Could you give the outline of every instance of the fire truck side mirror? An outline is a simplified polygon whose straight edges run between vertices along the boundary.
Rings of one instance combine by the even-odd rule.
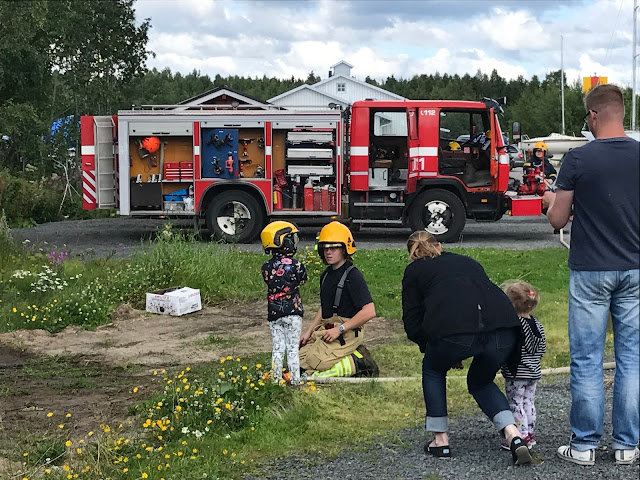
[[[512,126],[512,134],[513,142],[516,143],[520,142],[521,138],[521,126],[519,122],[514,122]]]
[[[506,105],[507,103],[507,97],[505,96],[501,97],[496,99],[496,100],[499,105]]]

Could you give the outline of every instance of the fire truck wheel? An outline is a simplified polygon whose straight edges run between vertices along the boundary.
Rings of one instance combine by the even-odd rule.
[[[206,222],[208,230],[214,239],[232,243],[247,243],[257,238],[264,225],[264,214],[263,210],[254,197],[248,193],[241,191],[227,191],[216,195],[209,205],[206,211]]]
[[[441,189],[424,190],[414,201],[409,212],[409,224],[413,231],[424,230],[430,233],[440,242],[454,242],[458,240],[465,224],[466,218],[464,207],[459,197],[449,191]]]

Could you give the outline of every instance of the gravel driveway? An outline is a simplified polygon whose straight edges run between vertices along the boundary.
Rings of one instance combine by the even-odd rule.
[[[613,451],[604,446],[610,446],[612,386],[609,381],[606,391],[607,404],[605,418],[604,437],[596,456],[596,466],[584,467],[572,464],[557,458],[556,453],[557,447],[567,442],[569,435],[568,417],[570,408],[569,381],[567,376],[546,377],[537,390],[536,406],[538,411],[537,432],[537,444],[532,450],[534,462],[531,466],[513,467],[510,452],[499,450],[497,435],[491,423],[481,414],[450,418],[450,436],[453,459],[438,459],[424,454],[422,448],[428,437],[422,428],[401,430],[392,435],[364,445],[356,445],[353,451],[343,451],[334,459],[323,459],[316,456],[306,455],[289,457],[259,466],[262,474],[258,477],[245,476],[244,480],[275,479],[399,479],[409,480],[440,479],[475,479],[479,480],[526,479],[637,480],[640,476],[640,468],[637,462],[632,466],[619,466],[615,464]]]
[[[69,221],[44,224],[33,227],[12,230],[15,239],[21,242],[27,240],[45,251],[67,251],[72,254],[86,256],[125,258],[141,247],[142,242],[154,236],[168,220],[127,217]],[[555,235],[545,216],[540,217],[506,217],[496,222],[479,222],[469,221],[464,229],[461,241],[454,245],[468,247],[486,247],[506,249],[533,249],[549,247],[560,247],[559,235]],[[381,229],[364,229],[354,234],[359,249],[398,248],[404,249],[411,230],[402,228],[390,229]],[[313,245],[319,228],[301,228],[301,246]],[[240,245],[240,249],[256,252],[263,252],[259,240],[247,245]],[[187,230],[192,229],[192,222],[182,220],[175,223],[175,228]]]

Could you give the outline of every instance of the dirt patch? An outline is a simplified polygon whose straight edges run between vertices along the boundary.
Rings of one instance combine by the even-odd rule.
[[[271,339],[266,317],[266,302],[257,302],[252,304],[221,307],[208,307],[198,312],[180,317],[172,317],[135,310],[128,305],[121,305],[114,311],[112,323],[100,327],[91,332],[76,326],[71,326],[54,335],[44,330],[21,330],[0,335],[0,344],[34,355],[69,355],[95,359],[110,365],[117,366],[132,364],[158,368],[176,365],[186,365],[214,361],[227,355],[244,356],[271,350]],[[386,343],[397,336],[398,322],[376,317],[366,325],[366,346],[374,346]]]
[[[251,304],[220,307],[208,307],[199,312],[180,317],[156,315],[133,309],[128,305],[121,305],[114,312],[111,323],[90,331],[72,325],[56,335],[43,330],[23,330],[0,334],[0,478],[9,464],[21,458],[15,447],[37,441],[38,436],[51,433],[72,439],[85,437],[90,430],[97,431],[101,423],[108,423],[112,426],[127,422],[130,406],[163,388],[162,379],[151,374],[151,370],[206,363],[230,355],[244,357],[271,350],[271,339],[266,317],[266,301]],[[399,337],[399,322],[376,317],[366,325],[366,345],[370,347],[388,343]],[[309,312],[318,306],[310,305]]]
[[[89,431],[97,431],[101,423],[119,424],[127,421],[128,407],[162,387],[160,378],[149,375],[142,375],[134,369],[114,367],[105,362],[97,362],[94,357],[71,356],[62,357],[52,356],[41,357],[28,352],[0,345],[0,454],[11,447],[16,441],[29,443],[46,432],[57,432],[64,437],[74,439],[86,436]],[[138,387],[138,393],[133,392],[133,387]]]

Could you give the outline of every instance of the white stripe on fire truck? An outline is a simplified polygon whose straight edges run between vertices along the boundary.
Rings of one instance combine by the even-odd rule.
[[[83,180],[87,183],[91,185],[95,188],[96,184],[95,180],[87,171],[83,172]]]
[[[350,173],[351,176],[363,176],[368,175],[369,172],[355,171],[356,172],[352,171]]]
[[[410,157],[423,156],[438,156],[438,147],[411,147],[409,153]]]
[[[85,190],[89,193],[93,195],[95,198],[96,194],[96,190],[95,183],[93,186],[91,183],[84,181],[83,182],[83,190]]]
[[[200,155],[200,147],[199,145],[195,145],[193,148],[194,152],[193,150],[194,155]]]
[[[426,176],[428,177],[437,176],[438,173],[436,172],[420,172],[419,176],[420,175],[422,177]]]
[[[265,146],[265,155],[272,155],[272,146]]]
[[[83,193],[86,193],[90,195],[95,199],[97,197],[96,192],[94,188],[91,188],[91,186],[85,183],[84,185],[83,183]]]
[[[504,154],[500,154],[498,157],[498,163],[501,164],[510,164],[508,155]]]
[[[350,151],[351,155],[354,156],[368,156],[369,154],[368,150],[370,150],[365,146],[366,147],[351,146]]]
[[[81,155],[95,155],[95,147],[94,145],[86,146],[82,145],[84,146],[81,146]]]

